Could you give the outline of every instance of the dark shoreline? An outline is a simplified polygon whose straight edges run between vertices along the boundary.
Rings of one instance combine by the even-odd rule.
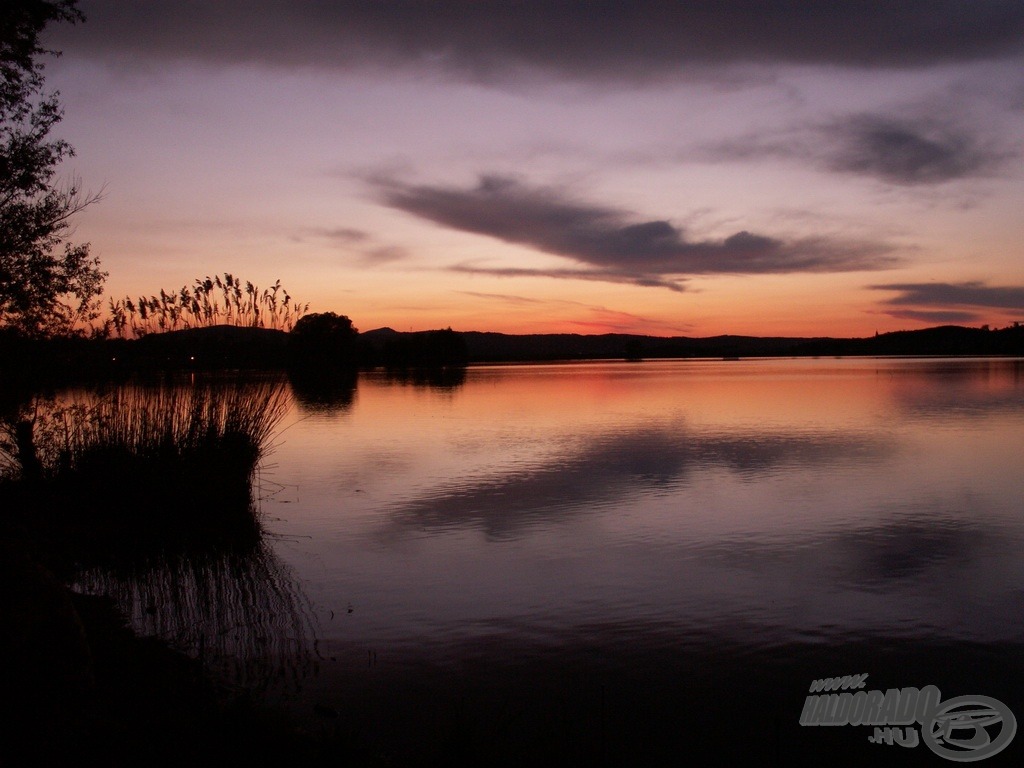
[[[51,554],[39,551],[40,544],[8,529],[0,535],[0,678],[5,700],[0,712],[0,766],[46,766],[69,764],[178,766],[196,763],[230,765],[321,764],[325,759],[339,765],[371,765],[346,744],[324,738],[276,708],[260,702],[249,691],[237,689],[206,667],[202,658],[191,657],[160,638],[138,636],[110,597],[77,593],[42,564]]]
[[[143,372],[206,370],[295,370],[320,376],[380,367],[396,370],[485,364],[601,360],[695,359],[728,359],[760,357],[1024,356],[1024,325],[997,329],[943,326],[913,331],[898,331],[865,338],[802,338],[741,336],[689,337],[661,337],[623,334],[584,335],[570,334],[515,335],[483,332],[428,331],[404,333],[385,328],[360,333],[342,352],[292,345],[289,334],[279,330],[220,326],[153,334],[137,339],[26,339],[0,333],[0,358],[4,361],[0,382],[15,382],[124,377]]]

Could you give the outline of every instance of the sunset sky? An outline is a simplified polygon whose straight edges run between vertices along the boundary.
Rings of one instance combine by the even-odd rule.
[[[857,336],[947,323],[1002,326],[1024,318],[1024,4],[1017,0],[700,0],[693,2],[348,2],[281,0],[163,2],[80,0],[87,24],[50,29],[46,42],[65,53],[47,62],[47,86],[59,89],[66,114],[58,130],[77,150],[61,171],[104,197],[79,216],[73,240],[89,242],[109,274],[108,294],[118,297],[180,287],[198,277],[229,271],[263,287],[277,280],[313,310],[346,313],[361,331],[378,327],[536,332]]]

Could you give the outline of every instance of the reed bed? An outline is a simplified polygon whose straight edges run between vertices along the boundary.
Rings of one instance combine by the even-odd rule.
[[[155,527],[161,533],[221,528],[228,532],[239,524],[254,536],[253,481],[261,463],[271,448],[274,430],[288,407],[286,385],[280,381],[214,382],[199,383],[132,384],[118,387],[107,393],[86,393],[73,397],[36,420],[36,445],[44,476],[44,494],[63,507],[64,517],[74,517],[85,511],[86,521],[129,523],[137,531]]]
[[[301,317],[308,311],[309,305],[296,302],[278,280],[270,288],[262,289],[250,282],[226,273],[222,276],[199,278],[177,290],[160,290],[158,295],[131,297],[109,301],[109,317],[105,328],[121,338],[138,337],[150,334],[185,329],[229,325],[290,331]]]

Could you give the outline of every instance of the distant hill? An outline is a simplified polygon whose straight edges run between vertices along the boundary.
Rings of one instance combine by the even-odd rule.
[[[817,339],[795,346],[794,354],[801,355],[827,354],[832,355],[1024,355],[1024,326],[1017,326],[994,330],[956,326],[941,326],[921,330],[892,332],[862,339]]]
[[[705,337],[667,337],[627,334],[530,334],[522,335],[473,331],[450,334],[464,342],[464,353],[436,361],[448,365],[456,359],[473,363],[608,359],[723,358],[812,356],[969,355],[1024,355],[1024,325],[994,330],[956,326],[941,326],[919,330],[893,332],[862,338],[802,337],[767,337],[728,335]],[[278,330],[236,327],[226,325],[153,334],[131,342],[118,342],[119,354],[128,366],[223,368],[285,368],[288,363],[288,334]],[[388,327],[362,332],[358,338],[355,364],[370,365],[393,364],[396,354],[414,365],[431,364],[431,355],[442,355],[429,340],[444,333],[437,331],[400,332]]]
[[[623,334],[581,335],[577,334],[541,334],[519,335],[473,331],[462,333],[470,362],[511,362],[598,359],[649,359],[653,358],[872,355],[1024,355],[1024,327],[989,330],[956,326],[943,326],[923,330],[894,332],[866,338],[796,337],[765,337],[726,335],[710,337],[665,337]],[[381,328],[360,335],[372,347],[382,348],[385,343],[406,335],[389,328]]]

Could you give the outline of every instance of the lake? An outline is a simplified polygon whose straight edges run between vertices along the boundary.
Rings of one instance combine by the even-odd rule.
[[[1007,359],[796,359],[788,360],[598,362],[476,367],[445,381],[396,380],[381,373],[360,374],[357,385],[296,390],[258,484],[266,542],[256,574],[221,602],[233,617],[219,632],[245,624],[250,657],[274,647],[277,681],[266,684],[267,695],[312,730],[321,730],[382,761],[430,765],[462,756],[483,765],[536,763],[675,764],[692,760],[786,765],[857,762],[934,765],[979,748],[947,740],[938,750],[870,742],[871,725],[800,725],[812,680],[868,673],[864,691],[938,686],[944,700],[965,695],[991,697],[1018,717],[1024,716],[1024,361]],[[140,610],[152,585],[134,586],[136,624],[156,632],[160,617]],[[1005,735],[1011,715],[990,731],[966,728],[962,738]],[[984,764],[1020,760],[1020,739]]]

